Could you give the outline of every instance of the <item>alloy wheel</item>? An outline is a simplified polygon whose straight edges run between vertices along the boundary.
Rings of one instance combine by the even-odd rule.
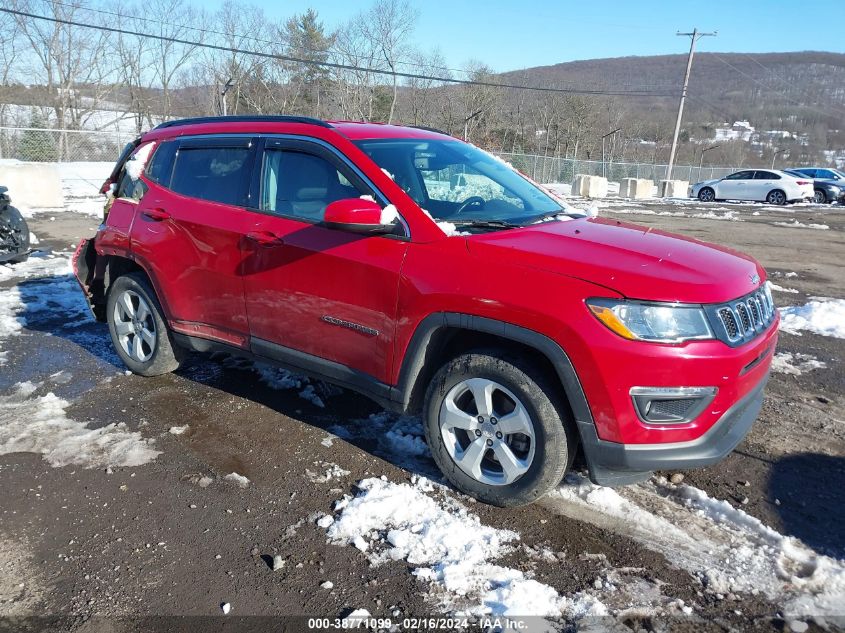
[[[155,321],[150,307],[141,295],[130,290],[124,290],[115,302],[113,316],[114,326],[120,346],[129,357],[138,362],[147,362],[153,355],[156,349],[157,335]]]
[[[513,483],[527,472],[534,458],[536,444],[534,426],[527,409],[512,392],[497,382],[483,378],[470,378],[459,383],[449,390],[440,407],[439,420],[440,432],[447,451],[454,462],[462,471],[481,483],[489,485],[505,485]]]

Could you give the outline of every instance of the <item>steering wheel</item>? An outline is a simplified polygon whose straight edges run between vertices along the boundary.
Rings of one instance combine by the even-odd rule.
[[[484,206],[486,202],[485,199],[479,196],[471,196],[461,203],[457,209],[452,213],[452,216],[456,216],[460,214],[468,208],[468,207],[476,205],[482,207]]]

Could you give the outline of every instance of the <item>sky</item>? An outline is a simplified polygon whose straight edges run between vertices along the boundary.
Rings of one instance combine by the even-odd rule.
[[[845,53],[845,37],[840,26],[844,0],[817,0],[810,6],[778,0],[708,1],[609,0],[591,2],[562,0],[410,0],[420,14],[413,38],[416,46],[424,51],[439,50],[451,67],[460,67],[471,59],[480,60],[498,72],[576,60],[621,56],[684,53],[689,50],[689,38],[676,36],[676,31],[719,31],[716,38],[701,38],[696,49],[702,51],[756,53],[812,50]],[[315,7],[329,29],[338,26],[372,3],[360,0],[252,0],[273,18],[282,19]],[[815,28],[813,17],[830,15],[832,28]],[[219,4],[220,0],[210,0],[211,8]]]

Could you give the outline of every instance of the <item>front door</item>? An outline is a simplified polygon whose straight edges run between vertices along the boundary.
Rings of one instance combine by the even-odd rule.
[[[748,184],[753,182],[753,178],[754,172],[750,170],[731,174],[719,182],[717,186],[717,198],[722,199],[747,200],[752,188]]]
[[[324,209],[331,201],[368,195],[383,204],[387,203],[364,176],[333,149],[317,142],[288,139],[266,139],[261,154],[257,159],[253,188],[259,204],[249,212],[243,245],[243,267],[246,301],[253,351],[262,355],[291,357],[291,352],[306,354],[306,362],[331,361],[385,383],[390,377],[400,272],[409,241],[404,236],[366,236],[321,227]]]

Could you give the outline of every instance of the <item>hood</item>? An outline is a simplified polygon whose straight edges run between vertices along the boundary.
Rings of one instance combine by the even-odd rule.
[[[716,179],[712,179],[704,181],[696,182],[691,186],[696,187],[712,185],[721,181],[722,179],[718,178]]]
[[[510,258],[518,264],[584,280],[609,288],[628,298],[669,302],[716,303],[731,300],[751,292],[765,279],[765,271],[753,258],[733,250],[665,232],[605,218],[591,218],[560,222],[550,222],[517,229],[493,232],[472,237],[467,240],[469,251],[478,257]]]

